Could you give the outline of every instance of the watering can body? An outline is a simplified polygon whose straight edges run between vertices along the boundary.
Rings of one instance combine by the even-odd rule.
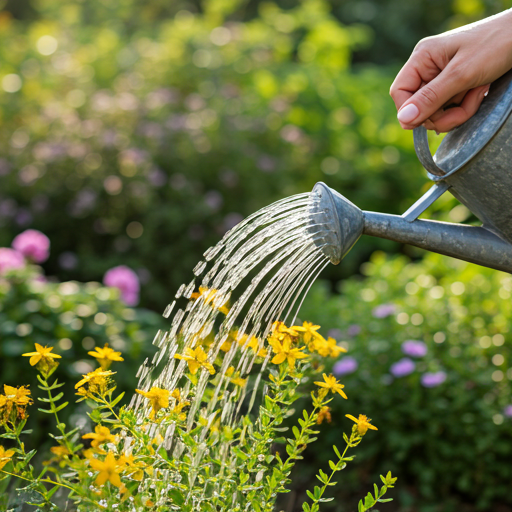
[[[431,155],[425,128],[421,127],[414,130],[414,142],[417,155],[435,185],[401,216],[362,211],[340,194],[320,182],[312,189],[318,200],[314,209],[316,225],[325,225],[325,231],[318,244],[332,262],[337,265],[362,234],[386,238],[507,272],[512,271],[512,70],[492,84],[489,94],[474,117],[445,136],[435,156]],[[483,222],[481,227],[424,220],[418,220],[418,216],[447,190]]]

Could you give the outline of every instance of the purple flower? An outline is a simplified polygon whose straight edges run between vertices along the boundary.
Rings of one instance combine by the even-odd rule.
[[[23,255],[19,252],[13,249],[9,248],[0,248],[0,276],[7,271],[13,269],[23,268],[25,265],[25,261]]]
[[[428,372],[424,373],[421,377],[421,384],[425,387],[430,388],[435,387],[443,383],[447,379],[447,374],[443,371],[436,372]]]
[[[349,326],[347,330],[347,334],[352,337],[352,336],[356,336],[361,332],[361,328],[360,326],[356,324],[353,324]]]
[[[104,277],[103,282],[106,286],[118,288],[120,290],[122,299],[128,306],[134,306],[138,304],[139,300],[139,289],[140,289],[138,276],[134,271],[126,266],[122,265],[113,268],[107,271]]]
[[[512,418],[512,404],[508,405],[504,408],[504,415],[509,418]]]
[[[17,251],[24,255],[28,259],[36,263],[41,263],[47,260],[49,256],[50,241],[48,237],[41,232],[33,229],[28,229],[15,237],[12,243],[12,247]]]
[[[394,377],[398,378],[406,376],[414,372],[416,365],[411,359],[407,358],[403,358],[398,361],[392,365],[391,364],[390,372]]]
[[[406,355],[413,357],[424,357],[427,353],[427,347],[425,343],[421,341],[411,340],[407,340],[401,345],[402,352]]]
[[[348,356],[344,357],[336,362],[333,367],[333,375],[340,376],[350,374],[356,371],[358,367],[358,361],[352,357]]]
[[[376,318],[384,318],[394,314],[396,310],[396,308],[394,304],[381,304],[373,309],[372,311],[372,315]]]

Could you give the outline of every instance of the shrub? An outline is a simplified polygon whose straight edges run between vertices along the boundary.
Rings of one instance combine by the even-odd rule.
[[[12,269],[0,276],[0,384],[27,385],[34,390],[38,382],[35,372],[26,371],[20,364],[20,354],[33,351],[34,343],[44,346],[55,346],[57,352],[62,358],[55,375],[61,381],[77,378],[93,369],[95,360],[89,353],[96,347],[102,348],[107,343],[114,349],[122,352],[126,360],[124,366],[126,370],[117,374],[118,390],[123,391],[133,390],[136,381],[135,374],[142,361],[154,353],[151,341],[158,329],[164,327],[164,319],[152,311],[130,308],[122,303],[117,289],[106,287],[97,282],[81,283],[71,281],[62,283],[47,281],[37,266],[27,266],[20,269]],[[48,421],[45,415],[34,413],[31,424],[34,432],[27,444],[36,447],[41,440]],[[85,413],[77,409],[74,421],[82,424],[86,419]],[[66,390],[66,399],[72,398],[71,390]]]
[[[343,283],[341,296],[330,297],[326,283],[316,283],[301,310],[301,315],[316,318],[321,323],[337,327],[331,334],[344,340],[348,353],[333,365],[333,371],[346,385],[347,393],[353,393],[357,411],[371,410],[373,419],[384,431],[382,439],[370,439],[361,450],[365,468],[359,474],[362,479],[382,469],[384,462],[405,483],[401,493],[402,506],[413,505],[420,510],[460,510],[464,503],[474,503],[479,510],[494,508],[499,504],[511,506],[510,485],[512,474],[510,459],[512,453],[511,414],[512,348],[510,336],[512,316],[512,279],[510,275],[436,255],[430,255],[420,262],[412,263],[403,257],[388,258],[377,252],[362,270],[366,276],[364,280],[353,278]],[[323,449],[317,451],[316,465],[323,459],[325,451],[336,438],[342,411],[332,412],[334,428],[321,439]],[[311,476],[306,466],[302,466],[304,480]]]

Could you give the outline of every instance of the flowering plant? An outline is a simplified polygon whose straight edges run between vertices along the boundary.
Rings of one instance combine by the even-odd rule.
[[[261,360],[270,362],[269,369],[260,368],[260,373],[242,379],[232,366],[221,374],[222,355],[212,362],[206,360],[202,344],[174,357],[187,362],[188,371],[183,383],[172,391],[156,386],[148,390],[135,390],[146,404],[142,419],[131,407],[118,407],[125,393],[117,394],[112,364],[123,361],[122,354],[106,345],[89,352],[101,365],[81,378],[75,385],[78,401],[86,401],[91,409],[89,416],[96,425],[93,432],[84,434],[76,428],[70,429],[59,419],[59,412],[68,406],[59,390],[65,384],[52,379],[60,357],[51,347],[35,344],[35,351],[23,354],[38,371],[39,389],[47,395],[36,398],[46,406],[40,410],[55,417],[58,435],[51,435],[56,444],[51,449],[51,456],[38,471],[30,462],[36,451],[26,452],[23,441],[28,407],[33,400],[30,390],[23,386],[16,388],[6,385],[0,399],[0,424],[5,431],[1,436],[6,442],[0,449],[0,479],[18,478],[26,485],[17,491],[30,503],[46,510],[58,510],[55,496],[74,503],[78,510],[160,511],[167,510],[196,511],[273,511],[278,494],[287,492],[291,471],[308,445],[316,440],[318,424],[330,419],[330,404],[335,394],[347,398],[343,386],[334,376],[323,373],[322,379],[314,382],[316,389],[310,393],[313,409],[304,411],[289,435],[285,420],[293,414],[293,404],[305,393],[304,384],[321,371],[323,356],[337,356],[344,350],[331,338],[325,339],[317,332],[319,327],[307,322],[292,328],[276,321],[268,338],[267,347],[261,347],[260,340],[233,335],[228,344],[239,340]],[[355,422],[350,433],[343,435],[345,446],[343,453],[335,446],[336,460],[330,462],[331,475],[320,470],[317,476],[321,484],[308,492],[309,500],[302,505],[305,512],[317,512],[321,504],[333,499],[325,496],[335,474],[343,469],[354,456],[347,456],[348,449],[356,447],[369,430],[378,430],[364,414],[347,417]],[[223,383],[223,398],[226,404],[221,414],[203,415],[202,403],[212,398],[208,390],[202,397],[198,389],[199,376],[207,376],[213,387]],[[224,420],[237,403],[239,411],[250,383],[257,389],[260,378],[265,390],[257,414],[239,413],[231,424]],[[383,496],[396,480],[389,474],[381,479],[384,485],[359,503],[359,512],[369,510],[375,503],[387,501]],[[194,416],[195,404],[200,408]]]

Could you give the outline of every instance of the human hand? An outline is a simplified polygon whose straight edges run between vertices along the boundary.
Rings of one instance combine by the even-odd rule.
[[[418,43],[409,59],[399,73],[391,86],[390,93],[398,111],[397,117],[403,129],[412,129],[424,124],[425,128],[443,132],[447,132],[463,123],[476,113],[492,82],[512,68],[512,9],[472,24],[435,36],[424,39]],[[443,108],[453,104],[458,105],[447,110]]]

